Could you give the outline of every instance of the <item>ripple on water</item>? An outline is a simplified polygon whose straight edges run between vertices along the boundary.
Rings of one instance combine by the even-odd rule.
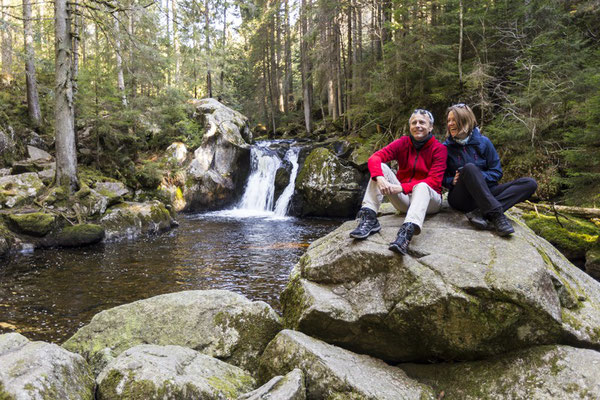
[[[242,294],[253,300],[264,300],[278,310],[278,297],[286,282],[291,269],[311,242],[336,228],[341,221],[307,220],[266,215],[243,218],[234,214],[209,213],[181,216],[179,229],[157,236],[146,237],[136,241],[103,244],[77,249],[52,249],[14,256],[0,268],[0,333],[17,331],[34,340],[62,342],[90,320],[94,314],[111,307],[160,294],[184,290],[205,289],[226,289]]]

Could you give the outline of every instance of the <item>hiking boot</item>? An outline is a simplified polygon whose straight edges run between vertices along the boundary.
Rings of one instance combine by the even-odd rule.
[[[358,239],[363,239],[367,238],[371,234],[379,232],[382,229],[377,219],[376,212],[368,208],[364,207],[359,210],[357,216],[360,220],[360,221],[356,229],[349,233],[351,238]]]
[[[480,209],[476,209],[469,212],[465,213],[465,215],[469,221],[476,229],[483,230],[494,229],[488,220],[488,219],[484,217]]]
[[[511,224],[507,217],[501,211],[490,216],[491,223],[492,223],[496,232],[499,236],[504,237],[508,236],[513,233],[514,233],[514,229]]]
[[[396,240],[389,245],[389,250],[393,251],[402,255],[406,255],[408,250],[408,246],[414,234],[416,225],[413,223],[408,222],[403,224],[398,232]]]

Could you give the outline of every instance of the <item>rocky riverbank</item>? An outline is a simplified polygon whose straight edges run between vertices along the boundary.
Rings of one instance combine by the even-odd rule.
[[[0,335],[0,393],[7,398],[36,398],[167,399],[196,398],[259,399],[269,395],[278,399],[408,399],[551,398],[599,398],[600,386],[600,284],[568,262],[558,251],[515,218],[516,233],[508,239],[471,229],[461,214],[446,210],[428,219],[421,235],[414,237],[409,254],[402,258],[386,249],[403,217],[389,214],[381,218],[382,231],[365,241],[356,242],[347,237],[356,222],[349,222],[312,244],[296,267],[282,296],[283,319],[263,302],[252,302],[237,294],[218,290],[171,293],[102,311],[61,346],[30,341],[15,333]]]

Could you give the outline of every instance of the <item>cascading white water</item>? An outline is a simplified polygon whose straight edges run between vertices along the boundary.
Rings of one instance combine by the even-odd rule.
[[[238,207],[240,209],[256,211],[271,211],[273,206],[274,192],[274,184],[276,172],[281,164],[279,157],[273,152],[267,148],[265,144],[262,143],[253,147],[251,151],[251,173],[243,196]]]
[[[251,164],[250,173],[244,194],[236,207],[232,209],[214,212],[209,214],[237,218],[252,217],[266,217],[285,218],[291,198],[294,192],[294,184],[298,171],[298,158],[301,147],[291,147],[283,158],[292,164],[292,170],[290,174],[290,181],[278,199],[274,208],[275,175],[282,162],[276,152],[269,148],[274,142],[260,142],[251,148]]]
[[[300,149],[300,147],[291,147],[285,155],[285,159],[292,164],[292,170],[290,174],[290,179],[288,184],[278,199],[274,211],[276,216],[282,217],[286,215],[288,210],[290,201],[295,189],[295,181],[298,171],[298,160]]]

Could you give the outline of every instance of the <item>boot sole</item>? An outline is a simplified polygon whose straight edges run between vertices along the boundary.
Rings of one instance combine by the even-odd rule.
[[[357,239],[365,239],[372,234],[379,232],[381,230],[381,226],[379,226],[377,227],[372,229],[367,233],[363,235],[350,234],[349,236],[352,238]]]
[[[509,236],[515,232],[514,229],[509,230],[511,231],[501,231],[503,232],[496,231],[497,234],[501,237],[505,237]]]
[[[403,251],[400,246],[399,246],[394,243],[393,243],[387,248],[390,250],[394,252],[402,255],[406,255],[407,253],[407,251]]]

